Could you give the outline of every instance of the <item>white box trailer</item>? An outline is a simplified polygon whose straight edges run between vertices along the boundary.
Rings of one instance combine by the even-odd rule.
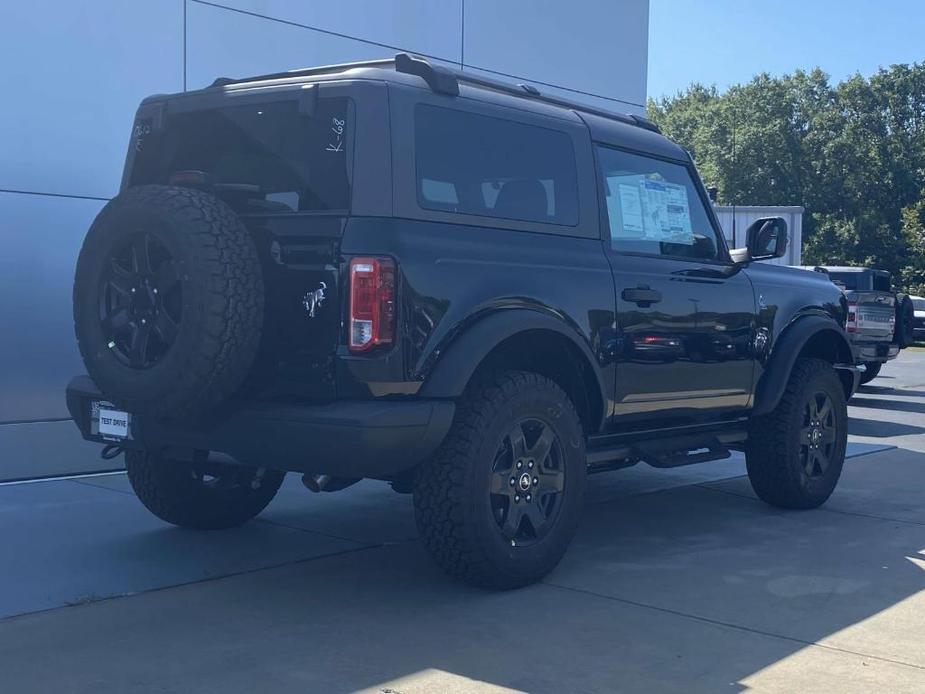
[[[745,247],[745,232],[751,223],[762,217],[783,217],[787,223],[789,238],[787,252],[783,257],[763,262],[782,265],[801,266],[802,228],[802,216],[805,208],[797,206],[714,206],[714,210],[721,225],[730,248]]]

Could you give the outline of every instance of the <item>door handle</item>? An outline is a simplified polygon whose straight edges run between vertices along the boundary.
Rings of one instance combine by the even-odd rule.
[[[652,289],[646,285],[640,285],[635,288],[627,288],[622,290],[621,296],[625,301],[636,304],[644,308],[649,306],[662,300],[662,292]]]

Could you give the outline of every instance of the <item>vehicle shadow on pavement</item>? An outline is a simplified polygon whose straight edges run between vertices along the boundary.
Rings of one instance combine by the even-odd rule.
[[[873,395],[905,396],[912,397],[925,397],[925,391],[921,390],[867,385],[859,387],[858,394],[862,395],[868,394]],[[884,377],[877,377],[879,379]],[[853,403],[853,400],[849,402]]]
[[[0,621],[0,659],[8,691],[57,690],[63,681],[76,691],[346,692],[495,691],[501,687],[533,692],[548,692],[808,690],[826,681],[848,691],[913,691],[925,689],[925,636],[921,629],[925,580],[925,513],[920,490],[925,487],[925,455],[896,450],[849,460],[842,484],[824,509],[802,512],[774,510],[753,498],[746,479],[740,478],[625,497],[587,506],[579,532],[563,563],[542,584],[506,593],[485,592],[449,580],[433,567],[416,541],[364,547],[220,579]],[[140,536],[135,552],[153,562],[174,560],[161,543],[206,535],[167,531]],[[288,521],[303,526],[316,512],[288,510]],[[369,493],[366,504],[382,504],[382,494]],[[55,668],[47,668],[47,653],[55,653]],[[265,551],[252,542],[243,553]]]
[[[865,398],[856,396],[850,400],[850,406],[855,407],[915,413],[925,413],[925,403],[910,401],[903,401],[883,399]],[[896,395],[908,395],[904,392],[900,391],[893,394]]]
[[[902,436],[917,435],[925,433],[925,427],[918,426],[896,422],[875,421],[854,417],[848,417],[849,431],[854,435],[859,436],[879,438],[886,438],[896,436]]]

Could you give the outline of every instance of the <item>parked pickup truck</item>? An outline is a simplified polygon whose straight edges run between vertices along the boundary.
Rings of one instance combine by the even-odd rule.
[[[904,295],[895,293],[892,288],[892,277],[890,271],[863,267],[837,266],[818,266],[812,269],[826,274],[845,293],[849,310],[846,328],[856,354],[856,362],[864,367],[860,382],[864,384],[876,378],[884,363],[897,357],[900,350],[913,343],[913,313],[911,300]]]

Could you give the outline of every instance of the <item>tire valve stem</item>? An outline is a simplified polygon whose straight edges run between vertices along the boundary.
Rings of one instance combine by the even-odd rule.
[[[107,346],[109,349],[113,349],[115,346],[116,345],[115,341],[112,341],[108,342]]]

